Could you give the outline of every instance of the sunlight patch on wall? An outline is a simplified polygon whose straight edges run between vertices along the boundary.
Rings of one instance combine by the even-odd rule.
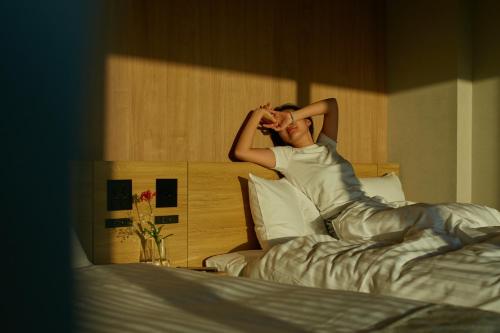
[[[122,55],[109,55],[106,62],[104,145],[104,159],[109,160],[118,160],[227,161],[227,155],[236,134],[249,111],[269,101],[272,105],[296,101],[297,91],[295,80],[263,75],[166,61]],[[256,147],[269,146],[270,138],[258,134],[254,141]]]
[[[387,162],[387,99],[384,93],[316,83],[311,83],[310,88],[311,101],[316,101],[334,96],[338,100],[339,112],[338,139],[339,144],[338,148],[341,153],[351,156],[352,161],[360,163],[383,162]],[[318,117],[315,121],[315,126],[318,136],[322,123],[322,117]]]

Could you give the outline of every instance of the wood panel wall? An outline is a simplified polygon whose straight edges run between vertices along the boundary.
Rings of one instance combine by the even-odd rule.
[[[174,235],[166,239],[167,252],[172,266],[187,266],[187,162],[179,162],[164,163],[156,162],[110,162],[96,161],[93,166],[93,263],[98,264],[139,262],[140,250],[140,239],[134,234],[128,234],[131,230],[127,228],[105,228],[105,220],[111,218],[130,218],[135,215],[135,210],[107,211],[107,180],[114,179],[132,179],[132,193],[138,194],[147,190],[155,191],[156,179],[168,178],[177,179],[178,184],[177,195],[177,207],[171,207],[161,208],[155,207],[156,198],[153,199],[154,214],[158,216],[163,215],[178,215],[178,224],[165,224],[163,228]]]
[[[181,161],[230,161],[229,152],[243,121],[250,110],[269,100],[274,106],[288,101],[303,105],[327,97],[337,97],[340,109],[339,151],[354,163],[386,162],[386,101],[384,81],[384,2],[379,0],[281,1],[213,0],[139,1],[111,0],[107,2],[102,29],[105,38],[102,112],[88,137],[94,138],[91,160]],[[257,148],[271,145],[270,138],[258,132],[254,141]],[[317,137],[322,118],[315,120]]]

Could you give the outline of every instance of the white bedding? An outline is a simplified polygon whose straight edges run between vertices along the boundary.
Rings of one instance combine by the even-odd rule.
[[[341,214],[333,223],[341,241],[329,236],[315,235],[300,237],[273,247],[259,260],[248,265],[243,272],[244,276],[292,284],[325,288],[347,290],[394,296],[423,301],[475,307],[500,312],[500,213],[494,209],[470,204],[442,204],[429,207],[424,204],[410,205],[400,209],[398,219],[361,203],[348,214]]]
[[[391,332],[456,332],[460,329],[465,332],[495,332],[500,325],[500,315],[475,309],[431,304],[415,301],[351,292],[301,287],[243,278],[221,277],[208,273],[158,267],[144,264],[125,264],[121,265],[89,266],[74,269],[74,278],[76,289],[73,301],[77,332],[276,332],[355,332],[368,331]]]
[[[219,272],[226,272],[230,276],[240,276],[243,270],[249,262],[260,259],[266,252],[263,250],[244,250],[223,254],[217,255],[207,258],[205,263],[207,267],[216,267]]]

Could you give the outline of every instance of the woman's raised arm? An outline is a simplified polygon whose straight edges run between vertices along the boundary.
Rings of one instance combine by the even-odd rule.
[[[337,141],[338,129],[338,104],[336,98],[330,98],[323,101],[327,104],[327,111],[324,116],[323,123],[321,131],[323,133],[330,138]]]
[[[252,148],[254,136],[258,126],[261,122],[263,118],[270,119],[274,119],[272,115],[269,111],[271,105],[267,104],[266,106],[257,109],[253,111],[239,138],[235,148],[234,154],[238,159],[243,161],[252,162],[271,169],[274,168],[276,163],[274,154],[269,148]]]
[[[295,120],[303,119],[314,116],[324,114],[323,125],[321,131],[323,133],[327,136],[336,141],[337,140],[338,126],[338,105],[335,98],[330,98],[315,102],[292,113]],[[266,127],[279,131],[287,127],[292,121],[292,120],[288,113],[282,113],[274,111],[270,111],[278,120],[276,124],[263,125]]]

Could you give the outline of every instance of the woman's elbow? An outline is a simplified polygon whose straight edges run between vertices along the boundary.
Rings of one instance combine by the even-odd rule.
[[[241,150],[235,150],[234,155],[237,159],[241,161],[245,161],[245,155],[246,157],[245,151],[240,149]]]
[[[337,105],[337,101],[336,98],[332,97],[330,98],[325,99],[325,101],[330,105]]]
[[[327,113],[331,112],[332,111],[336,111],[338,110],[338,106],[336,98],[329,98],[325,100],[328,106],[327,109]]]

